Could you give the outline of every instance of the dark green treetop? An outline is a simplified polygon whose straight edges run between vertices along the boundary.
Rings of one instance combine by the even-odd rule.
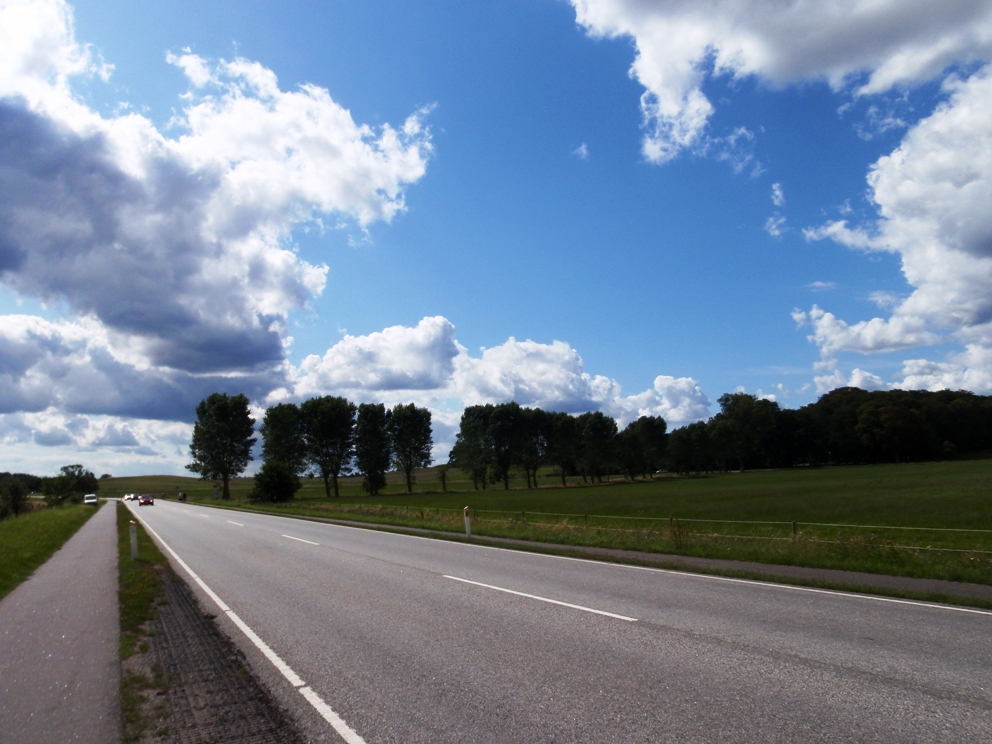
[[[252,459],[251,450],[256,440],[253,436],[255,420],[250,416],[248,399],[244,394],[230,395],[223,393],[214,393],[196,405],[197,418],[190,447],[192,462],[185,467],[205,479],[221,479],[223,483],[223,499],[230,499],[229,480],[243,472]]]
[[[352,458],[355,428],[356,406],[343,397],[322,396],[306,400],[300,405],[306,460],[323,479],[326,497],[331,496],[330,485],[333,480],[334,497],[339,496],[338,475],[347,470]]]
[[[382,403],[376,404],[366,403],[359,406],[355,430],[355,459],[357,468],[364,477],[362,488],[371,495],[377,495],[385,486],[385,473],[390,464],[391,454],[391,445],[389,431],[390,414]]]
[[[392,408],[389,420],[389,431],[392,447],[392,460],[396,467],[404,472],[408,494],[412,493],[413,469],[427,467],[431,464],[433,442],[432,438],[431,413],[427,408],[418,408],[414,403],[405,405],[399,404]]]

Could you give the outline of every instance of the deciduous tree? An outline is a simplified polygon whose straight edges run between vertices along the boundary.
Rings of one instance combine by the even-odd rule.
[[[391,455],[391,445],[389,433],[389,423],[390,415],[383,404],[364,403],[359,406],[355,430],[355,460],[358,470],[364,475],[362,488],[371,495],[377,495],[385,486],[385,473],[389,467]]]
[[[6,517],[8,514],[17,517],[23,509],[25,500],[27,497],[28,491],[21,480],[12,476],[8,476],[0,480],[0,514],[0,518]]]
[[[405,405],[399,404],[392,408],[389,420],[389,431],[392,447],[392,460],[396,467],[404,472],[408,494],[412,493],[413,471],[417,468],[428,467],[431,463],[433,442],[432,438],[431,413],[427,408],[418,408],[414,403]]]
[[[339,497],[338,476],[348,469],[354,452],[356,406],[343,397],[324,396],[307,399],[300,406],[307,460],[324,481],[326,497],[330,497],[330,483],[333,482],[334,497]]]
[[[282,502],[292,500],[301,486],[300,479],[291,467],[276,459],[268,459],[262,465],[259,471],[254,478],[254,487],[249,497],[253,501]]]
[[[292,403],[281,403],[267,409],[260,427],[260,433],[263,439],[262,448],[262,458],[264,462],[277,461],[290,468],[297,478],[306,471],[307,465],[303,420],[299,407]]]
[[[95,475],[79,464],[61,466],[59,475],[52,478],[42,478],[41,489],[47,503],[53,506],[61,506],[66,500],[79,501],[85,493],[94,493],[99,490],[99,482]]]
[[[214,393],[199,403],[196,408],[197,420],[194,427],[190,450],[193,462],[187,465],[187,469],[198,474],[204,479],[220,479],[223,484],[223,499],[230,499],[229,481],[244,471],[251,459],[251,449],[257,439],[253,437],[255,420],[250,416],[248,399],[244,394],[230,395],[223,393]]]
[[[489,421],[493,408],[491,404],[466,407],[461,417],[459,431],[449,457],[449,464],[472,476],[474,490],[479,490],[480,480],[484,490],[487,485],[488,470],[492,460],[492,446],[489,428]]]

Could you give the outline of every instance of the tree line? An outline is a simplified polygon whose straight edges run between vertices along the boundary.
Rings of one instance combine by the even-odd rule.
[[[590,412],[575,416],[565,413],[523,408],[515,402],[468,406],[461,417],[459,430],[448,463],[470,475],[475,490],[500,482],[508,490],[511,468],[524,470],[528,488],[538,487],[537,472],[540,467],[551,466],[558,470],[563,486],[568,475],[582,475],[584,482],[601,481],[606,474],[621,472],[631,479],[653,473],[665,464],[667,424],[662,417],[642,416],[619,432],[616,421],[601,412]]]
[[[388,410],[383,403],[354,404],[343,397],[321,396],[308,399],[299,404],[283,403],[267,408],[260,428],[262,464],[256,476],[252,499],[280,502],[292,499],[301,486],[300,477],[318,477],[323,479],[326,497],[339,496],[338,478],[356,471],[363,476],[362,488],[371,495],[377,495],[386,485],[385,474],[391,467],[403,472],[408,492],[412,492],[415,470],[431,465],[433,441],[430,410],[411,404],[399,404]],[[203,477],[222,480],[224,500],[230,498],[229,480],[243,472],[252,459],[251,450],[257,439],[253,436],[255,419],[251,417],[247,396],[215,393],[199,403],[190,450],[193,462],[185,467]]]
[[[721,411],[710,419],[676,429],[669,435],[668,467],[677,472],[721,471],[805,465],[876,463],[932,460],[992,450],[992,398],[965,391],[869,391],[848,387],[833,390],[812,403],[797,409],[782,409],[777,403],[743,393],[726,394],[719,399]]]
[[[47,505],[51,507],[61,507],[65,502],[80,503],[85,494],[98,492],[99,482],[96,476],[80,464],[61,466],[59,474],[53,477],[41,477],[24,473],[0,473],[0,521],[11,516],[16,517],[29,506],[27,500],[29,495],[37,490],[41,492]],[[105,475],[100,478],[106,478],[111,476]]]
[[[538,487],[538,469],[552,466],[564,486],[568,476],[581,476],[584,482],[601,482],[606,475],[621,474],[632,480],[667,469],[680,473],[723,471],[803,465],[896,462],[937,459],[992,450],[992,398],[964,391],[869,391],[841,387],[798,409],[782,409],[778,403],[745,393],[728,393],[719,398],[720,411],[712,417],[668,432],[664,418],[644,415],[620,431],[615,420],[599,411],[577,415],[522,407],[515,402],[469,406],[464,410],[448,462],[437,471],[442,489],[447,490],[447,469],[454,466],[469,476],[476,490],[500,483],[508,490],[513,469],[523,471],[529,489]],[[430,410],[410,404],[387,409],[383,404],[355,404],[342,397],[324,396],[268,408],[261,426],[263,463],[255,479],[254,498],[279,501],[294,497],[303,476],[321,477],[327,497],[338,496],[338,477],[356,472],[363,476],[363,489],[372,496],[381,492],[390,468],[404,473],[407,491],[412,492],[414,470],[431,465],[432,434]],[[246,396],[215,393],[198,405],[188,469],[224,482],[224,498],[229,498],[228,480],[245,470],[256,438]]]

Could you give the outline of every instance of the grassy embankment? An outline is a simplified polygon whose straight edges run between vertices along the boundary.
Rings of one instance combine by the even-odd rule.
[[[992,584],[992,460],[764,471],[685,477],[667,475],[632,483],[617,479],[605,484],[583,485],[580,478],[570,478],[567,488],[549,471],[541,474],[541,489],[527,490],[521,477],[512,482],[508,492],[499,483],[477,493],[463,474],[449,470],[448,493],[442,493],[435,469],[419,472],[414,494],[406,495],[399,475],[391,474],[386,492],[372,499],[361,492],[359,478],[343,478],[340,499],[326,499],[321,481],[308,480],[295,501],[285,505],[256,505],[246,502],[252,479],[233,481],[231,506],[311,516],[351,519],[373,523],[431,528],[456,533],[463,531],[461,507],[472,506],[474,535],[510,537],[569,545],[584,545],[955,580]],[[105,493],[155,491],[174,498],[177,491],[186,491],[190,500],[219,505],[212,482],[180,477],[163,476],[105,480]]]
[[[144,624],[154,617],[156,603],[160,601],[163,590],[160,572],[170,570],[165,557],[154,544],[141,525],[137,524],[138,546],[138,560],[132,559],[129,532],[131,513],[122,503],[116,504],[119,554],[120,656],[124,661],[138,652],[146,651]],[[140,672],[121,670],[121,696],[124,742],[138,742],[154,724],[156,713],[161,714],[162,710],[148,712],[146,702],[155,692],[168,688],[168,682],[161,668],[154,667],[149,670]]]
[[[40,508],[0,521],[0,600],[9,593],[43,564],[97,511],[95,507],[69,504],[59,508]]]

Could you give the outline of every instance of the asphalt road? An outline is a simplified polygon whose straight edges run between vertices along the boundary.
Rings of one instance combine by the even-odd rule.
[[[191,583],[270,688],[316,742],[342,740],[307,698],[329,707],[355,734],[354,742],[772,742],[821,741],[975,742],[992,740],[992,613],[590,562],[159,501],[154,507],[131,507],[203,582]],[[283,674],[204,592],[203,584],[291,671]]]

